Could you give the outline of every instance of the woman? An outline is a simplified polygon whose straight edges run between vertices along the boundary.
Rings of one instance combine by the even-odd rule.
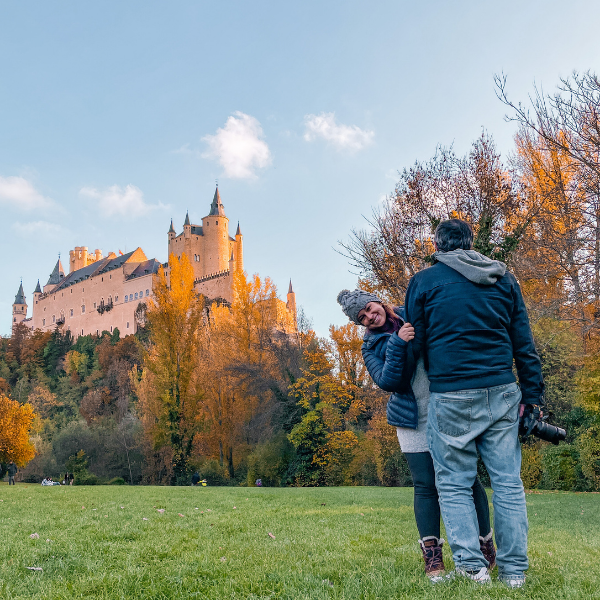
[[[444,540],[440,538],[440,511],[433,464],[428,448],[426,430],[429,395],[429,383],[421,356],[409,389],[401,385],[403,368],[405,363],[407,343],[414,337],[414,330],[411,325],[404,322],[402,309],[384,303],[375,295],[362,290],[343,290],[338,296],[338,302],[351,321],[366,328],[362,349],[363,358],[368,371],[375,383],[382,389],[392,393],[387,408],[387,423],[396,427],[399,442],[408,464],[414,484],[414,509],[417,526],[420,536],[419,543],[423,553],[426,574],[434,581],[438,581],[445,569],[442,554],[442,547]],[[495,551],[490,523],[488,499],[481,483],[477,478],[472,488],[479,527],[481,551],[493,570],[495,563]]]

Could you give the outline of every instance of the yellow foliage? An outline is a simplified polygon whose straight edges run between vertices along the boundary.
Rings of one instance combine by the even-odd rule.
[[[4,395],[0,395],[0,462],[7,462],[14,461],[17,466],[23,467],[35,456],[35,449],[29,438],[30,431],[35,417],[33,407],[28,403],[22,405]]]

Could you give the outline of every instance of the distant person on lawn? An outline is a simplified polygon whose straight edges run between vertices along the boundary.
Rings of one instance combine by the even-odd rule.
[[[523,587],[528,566],[527,549],[528,523],[523,485],[520,477],[521,449],[518,437],[520,404],[544,405],[544,387],[540,360],[535,348],[527,313],[519,285],[504,264],[472,250],[473,233],[468,223],[457,218],[441,222],[435,231],[436,263],[413,276],[407,289],[405,304],[407,319],[414,326],[414,339],[408,344],[406,377],[419,368],[419,361],[423,356],[430,381],[430,407],[428,423],[429,446],[434,463],[442,513],[454,559],[457,574],[482,583],[489,582],[489,559],[483,555],[478,538],[479,531],[478,518],[471,491],[477,472],[477,456],[479,452],[491,478],[499,580],[512,588]],[[513,371],[513,359],[516,366],[520,386],[516,383]]]
[[[8,465],[8,481],[9,485],[15,485],[15,481],[14,478],[18,470],[16,465],[12,460]]]
[[[440,537],[440,510],[433,463],[429,452],[426,433],[429,397],[429,381],[421,358],[413,378],[406,384],[402,384],[407,347],[414,334],[413,328],[405,322],[403,309],[386,304],[377,296],[362,290],[343,290],[338,296],[338,302],[351,321],[366,328],[362,350],[365,365],[375,383],[382,389],[392,393],[387,406],[387,420],[390,425],[395,426],[401,449],[406,457],[414,484],[414,509],[417,526],[420,536],[419,543],[423,553],[426,574],[435,582],[439,581],[445,570],[442,554],[443,541]],[[472,494],[476,504],[481,550],[493,565],[495,555],[491,529],[487,494],[477,478],[472,485]]]

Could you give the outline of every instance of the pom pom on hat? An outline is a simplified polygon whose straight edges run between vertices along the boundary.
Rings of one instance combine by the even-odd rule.
[[[369,302],[375,302],[382,303],[381,299],[377,296],[368,292],[357,289],[353,291],[343,290],[337,295],[337,301],[341,306],[343,311],[353,323],[360,324],[358,317],[359,312],[364,309]]]

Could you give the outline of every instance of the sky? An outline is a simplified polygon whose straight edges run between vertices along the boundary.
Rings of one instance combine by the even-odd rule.
[[[0,0],[0,255],[5,266],[0,295],[0,335],[10,335],[12,304],[21,279],[30,308],[37,279],[44,286],[60,253],[68,270],[68,251],[76,246],[119,252],[141,247],[149,258],[167,261],[167,233],[171,218],[179,234],[188,210],[193,224],[208,214],[217,181],[233,235],[238,221],[244,236],[244,266],[248,273],[271,277],[284,299],[291,278],[299,303],[319,335],[327,335],[329,326],[348,322],[335,300],[340,289],[354,289],[358,278],[340,252],[339,242],[348,240],[353,229],[369,228],[366,219],[392,190],[402,169],[432,156],[437,145],[450,146],[462,155],[485,128],[493,137],[505,158],[512,151],[515,123],[505,121],[506,109],[495,95],[494,74],[506,74],[509,97],[525,102],[537,84],[549,93],[574,71],[598,71],[600,3],[592,1],[354,1],[239,1],[207,2],[200,0],[101,2]]]

